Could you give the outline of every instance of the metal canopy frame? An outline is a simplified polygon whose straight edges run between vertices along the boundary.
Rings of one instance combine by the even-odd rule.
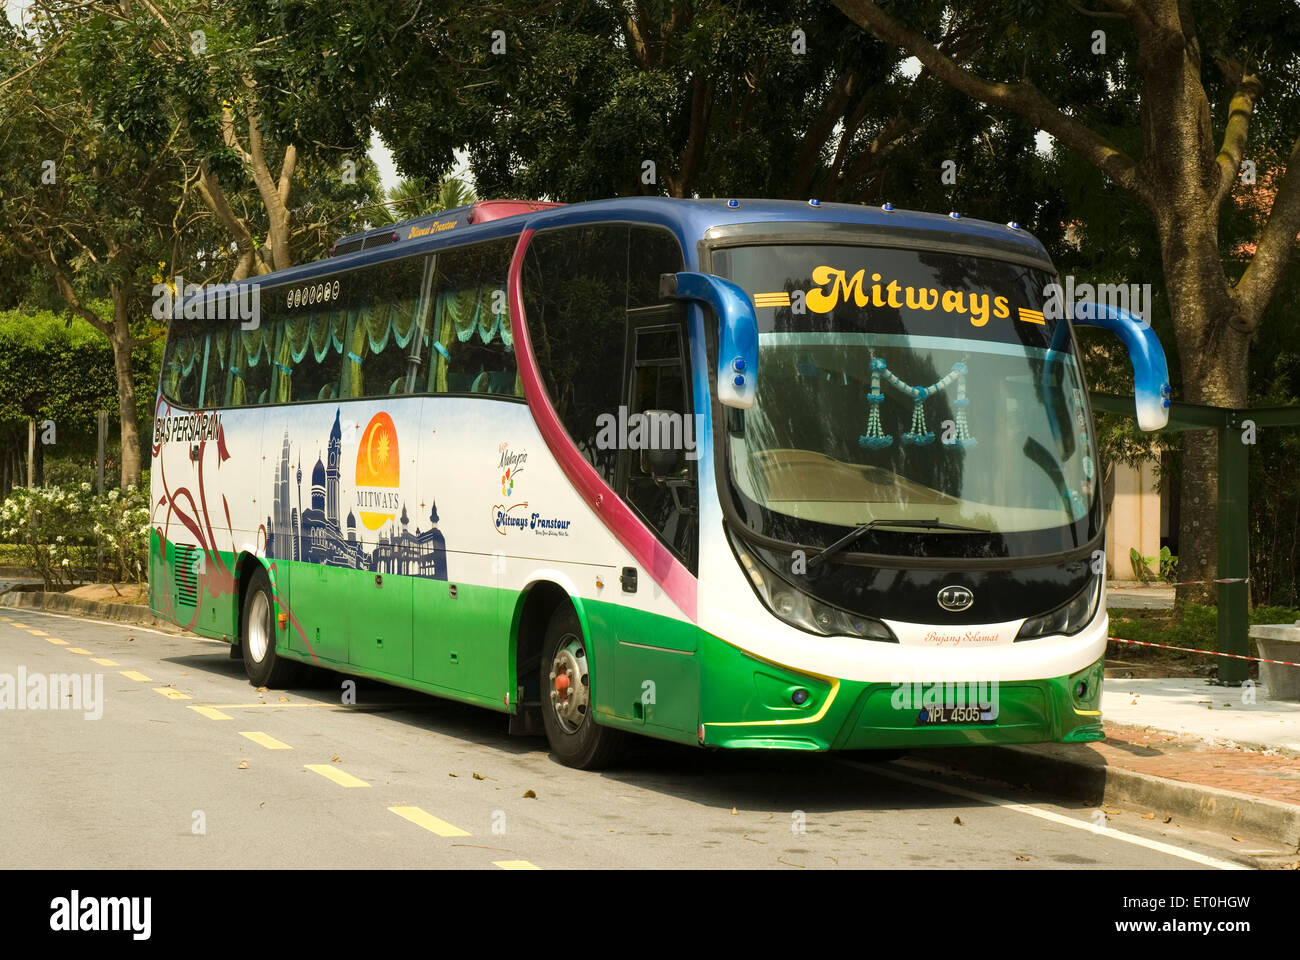
[[[1248,617],[1249,540],[1248,533],[1248,444],[1243,442],[1242,431],[1249,420],[1256,428],[1300,426],[1300,406],[1278,406],[1243,408],[1224,408],[1172,401],[1167,432],[1181,432],[1208,429],[1216,432],[1218,441],[1217,568],[1219,578],[1241,578],[1240,582],[1217,584],[1217,635],[1219,652],[1249,656]],[[1134,418],[1133,397],[1091,393],[1092,409]],[[1248,678],[1249,667],[1246,661],[1228,659],[1217,666],[1219,683],[1237,686]]]

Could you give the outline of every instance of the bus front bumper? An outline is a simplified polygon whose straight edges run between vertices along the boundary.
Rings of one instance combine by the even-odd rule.
[[[716,667],[726,660],[728,683],[706,683],[699,743],[712,747],[820,750],[898,749],[1053,742],[1089,742],[1103,739],[1100,705],[1104,658],[1071,675],[1036,680],[934,684],[912,683],[866,683],[809,675],[750,657],[733,647],[706,658]],[[933,720],[938,709],[955,705],[967,709],[944,712],[938,721]]]

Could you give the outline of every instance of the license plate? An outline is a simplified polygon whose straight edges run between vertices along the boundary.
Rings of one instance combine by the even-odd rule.
[[[917,716],[915,725],[968,724],[990,724],[996,722],[996,713],[991,709],[983,709],[977,706],[933,707],[921,709]]]

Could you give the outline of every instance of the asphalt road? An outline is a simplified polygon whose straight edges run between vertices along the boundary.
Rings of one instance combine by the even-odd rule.
[[[10,609],[0,611],[0,681],[75,673],[102,677],[102,717],[93,703],[77,703],[83,709],[0,709],[1,816],[0,868],[781,868],[1226,869],[1250,862],[1206,835],[1143,821],[1137,810],[1112,810],[1103,828],[1099,812],[974,783],[912,759],[875,765],[833,756],[703,751],[645,740],[620,769],[596,773],[566,769],[550,759],[543,739],[509,737],[505,716],[371,682],[358,682],[355,706],[341,703],[342,677],[320,671],[309,688],[258,693],[224,644],[135,627]]]

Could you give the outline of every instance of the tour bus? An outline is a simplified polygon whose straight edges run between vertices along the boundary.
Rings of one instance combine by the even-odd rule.
[[[1165,424],[1170,390],[1163,351],[1146,324],[1116,306],[1062,304],[1047,251],[1020,226],[883,207],[795,201],[634,197],[577,204],[486,201],[342,238],[325,259],[256,277],[236,287],[251,312],[227,313],[230,289],[194,291],[172,312],[153,429],[150,589],[153,612],[198,634],[231,642],[254,686],[290,686],[308,664],[505,712],[511,732],[545,734],[559,762],[588,769],[610,762],[631,732],[701,747],[887,751],[962,744],[1097,741],[1107,625],[1100,472],[1089,399],[1072,325],[1099,325],[1119,335],[1133,360],[1136,412],[1144,430]]]

